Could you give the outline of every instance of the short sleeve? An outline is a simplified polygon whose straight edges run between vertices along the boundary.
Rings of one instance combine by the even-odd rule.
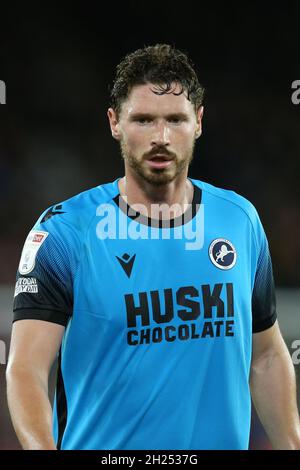
[[[274,324],[277,318],[275,290],[272,265],[271,257],[268,242],[263,227],[257,215],[257,238],[258,252],[252,297],[252,329],[253,333],[260,332],[269,328]]]
[[[76,269],[76,261],[73,256],[74,248],[74,238],[70,224],[65,219],[65,212],[52,207],[43,214],[28,235],[24,245],[16,277],[16,283],[14,296],[13,309],[14,314],[13,321],[24,319],[38,319],[60,324],[66,326],[72,314],[73,308],[73,282]]]

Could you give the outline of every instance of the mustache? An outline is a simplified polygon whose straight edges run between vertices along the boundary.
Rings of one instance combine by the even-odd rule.
[[[157,155],[157,154],[173,158],[176,158],[176,154],[167,150],[166,148],[162,147],[157,147],[152,149],[150,149],[152,150],[144,154],[144,157],[147,158]]]

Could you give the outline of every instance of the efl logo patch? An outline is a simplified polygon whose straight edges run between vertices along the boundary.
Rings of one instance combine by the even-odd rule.
[[[49,234],[48,232],[32,230],[29,233],[25,242],[22,253],[19,265],[19,270],[20,274],[24,275],[30,273],[34,269],[35,265],[35,261],[37,253],[40,248]]]
[[[210,245],[209,250],[209,255],[212,262],[215,266],[221,269],[226,270],[231,269],[236,263],[237,256],[235,248],[233,244],[229,240],[222,238],[218,238],[213,241]]]

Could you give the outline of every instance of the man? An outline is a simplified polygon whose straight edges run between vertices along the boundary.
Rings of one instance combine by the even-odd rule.
[[[200,137],[203,112],[203,91],[192,65],[185,54],[167,45],[159,44],[130,53],[118,66],[108,114],[112,135],[120,144],[125,166],[125,176],[82,193],[45,211],[29,234],[24,246],[17,275],[11,348],[7,374],[9,407],[16,432],[24,449],[248,449],[251,405],[249,381],[256,409],[275,449],[300,449],[299,417],[297,412],[294,368],[279,329],[276,317],[272,270],[267,240],[255,209],[247,200],[231,191],[223,190],[187,176],[196,138]],[[58,370],[52,433],[52,411],[48,396],[48,374],[59,351]]]

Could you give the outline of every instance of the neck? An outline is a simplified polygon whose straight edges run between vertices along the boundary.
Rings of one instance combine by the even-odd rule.
[[[191,204],[193,197],[193,185],[187,177],[187,171],[183,174],[181,174],[171,182],[164,185],[158,186],[153,185],[135,174],[133,174],[129,171],[125,171],[125,176],[118,181],[120,194],[131,207],[138,205],[135,210],[146,216],[156,219],[169,219],[177,217],[186,211],[188,204]]]

